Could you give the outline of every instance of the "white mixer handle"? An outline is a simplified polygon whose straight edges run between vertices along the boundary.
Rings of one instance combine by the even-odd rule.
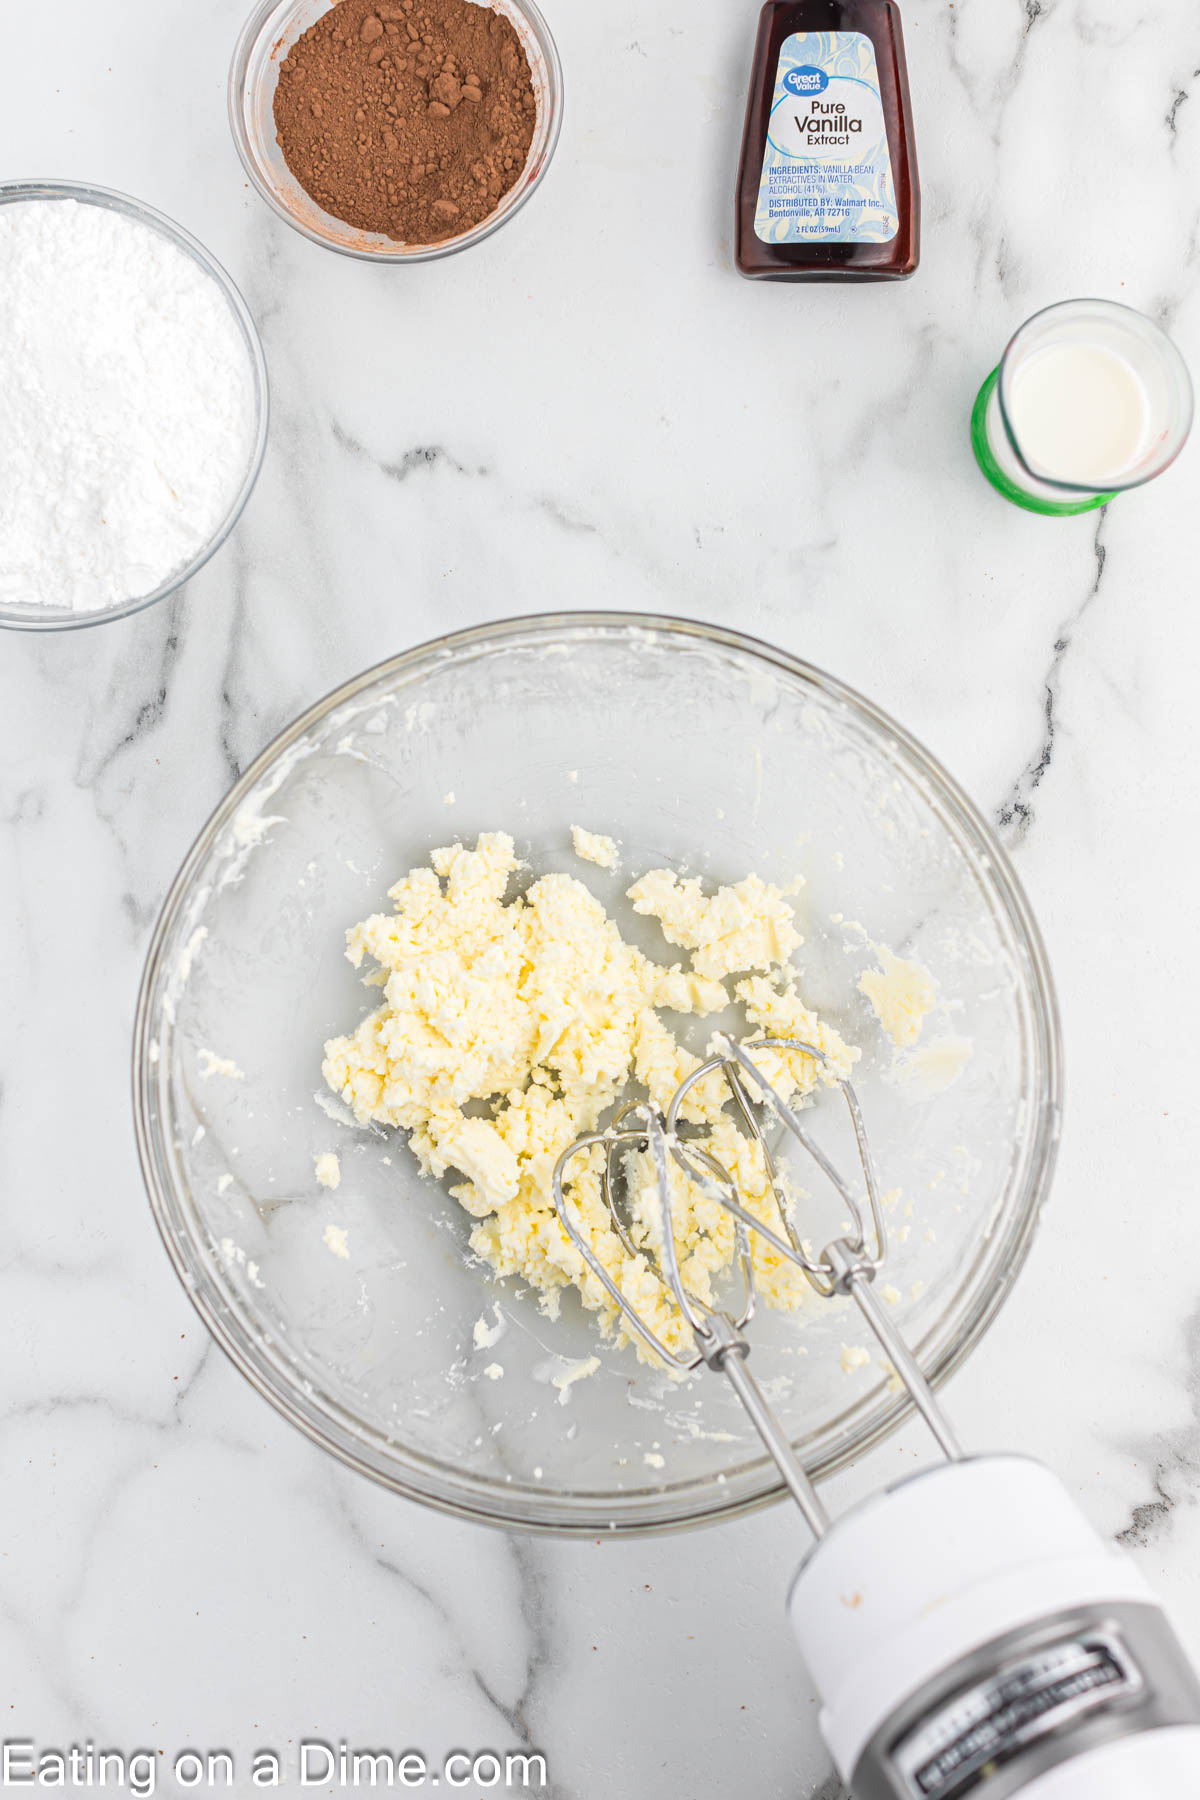
[[[1100,1538],[1055,1476],[1035,1461],[991,1455],[936,1466],[864,1502],[833,1525],[801,1566],[788,1603],[793,1626],[822,1701],[821,1727],[840,1774],[860,1800],[1127,1800],[1200,1800],[1200,1684],[1153,1594],[1130,1559]]]
[[[1023,1800],[1193,1800],[1200,1792],[1200,1728],[1187,1726],[1146,1732],[1074,1758],[1019,1790]]]

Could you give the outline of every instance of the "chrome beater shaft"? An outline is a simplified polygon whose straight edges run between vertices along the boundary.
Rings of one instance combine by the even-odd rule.
[[[754,1051],[801,1052],[829,1069],[828,1059],[818,1047],[797,1039],[762,1038],[743,1045],[720,1036],[715,1053],[680,1084],[664,1114],[648,1102],[633,1102],[622,1108],[608,1128],[578,1138],[559,1158],[551,1180],[555,1207],[564,1229],[629,1326],[667,1366],[685,1372],[705,1364],[727,1376],[815,1536],[822,1537],[831,1521],[780,1422],[746,1364],[751,1345],[744,1331],[754,1314],[756,1295],[749,1233],[756,1232],[782,1257],[800,1269],[816,1293],[827,1299],[841,1294],[853,1299],[892,1368],[948,1460],[963,1454],[916,1360],[874,1290],[873,1282],[888,1255],[884,1208],[859,1101],[850,1080],[832,1076],[848,1107],[865,1188],[869,1221],[854,1190],[837,1169],[795,1108],[779,1093],[753,1058]],[[640,1314],[601,1262],[573,1212],[567,1192],[572,1161],[596,1147],[604,1150],[601,1186],[608,1219],[627,1253],[645,1258],[669,1292],[695,1339],[694,1355],[675,1354]],[[737,1314],[708,1305],[688,1290],[683,1279],[673,1225],[669,1166],[672,1161],[705,1196],[720,1205],[735,1221],[735,1254],[745,1294]],[[702,1145],[680,1134],[681,1110],[692,1088],[718,1072],[725,1078],[746,1133],[758,1146],[780,1226],[777,1230],[746,1208],[730,1172]],[[797,1232],[763,1126],[760,1109],[775,1119],[818,1165],[848,1213],[850,1229],[815,1256]],[[621,1157],[635,1151],[649,1155],[658,1211],[655,1230],[634,1241],[618,1200]]]
[[[553,1171],[554,1201],[563,1226],[627,1323],[666,1365],[685,1371],[704,1363],[727,1376],[818,1541],[803,1559],[789,1592],[789,1618],[821,1704],[820,1727],[839,1774],[859,1800],[953,1800],[985,1790],[1000,1800],[1053,1793],[1056,1800],[1200,1793],[1200,1679],[1137,1568],[1099,1536],[1052,1472],[1026,1457],[963,1456],[915,1358],[872,1287],[888,1253],[885,1213],[857,1095],[814,1044],[769,1037],[742,1044],[721,1036],[711,1057],[679,1086],[664,1114],[646,1102],[625,1106],[610,1126],[569,1146]],[[801,1271],[818,1295],[851,1297],[947,1459],[909,1474],[835,1520],[830,1517],[746,1362],[755,1295],[751,1232]],[[603,1267],[567,1193],[572,1160],[603,1147],[602,1218],[665,1285],[695,1339],[694,1355],[674,1354]],[[684,1282],[672,1208],[687,1194],[676,1171],[729,1214],[746,1293],[737,1315],[701,1301]],[[812,1056],[845,1098],[861,1164],[865,1207],[815,1138],[805,1117],[777,1091],[761,1061],[776,1050]],[[693,1086],[720,1072],[749,1138],[757,1143],[766,1180],[762,1220],[744,1202],[733,1176],[688,1130],[681,1110]],[[799,1235],[764,1129],[766,1118],[799,1143],[832,1185],[850,1221],[817,1255]],[[632,1229],[622,1214],[633,1194]]]

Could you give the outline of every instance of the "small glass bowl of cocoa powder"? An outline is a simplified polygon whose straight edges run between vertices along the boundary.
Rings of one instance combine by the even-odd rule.
[[[562,107],[562,70],[553,37],[533,0],[310,0],[261,0],[241,33],[230,68],[229,111],[235,145],[253,185],[280,217],[310,240],[346,255],[379,262],[417,263],[450,255],[490,236],[523,206],[543,178],[559,139]]]

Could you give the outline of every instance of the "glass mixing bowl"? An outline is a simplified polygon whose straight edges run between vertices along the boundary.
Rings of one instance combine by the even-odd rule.
[[[563,88],[562,70],[555,42],[534,0],[481,0],[511,22],[528,57],[537,107],[534,136],[522,174],[491,214],[467,231],[430,245],[410,245],[354,227],[326,212],[301,186],[287,166],[277,141],[273,110],[279,65],[299,37],[334,5],[337,0],[261,0],[241,31],[230,68],[228,102],[230,124],[237,152],[256,190],[282,219],[313,242],[355,258],[396,264],[424,262],[444,257],[484,241],[517,213],[541,183],[557,146],[562,122]]]
[[[716,627],[647,616],[582,614],[522,619],[458,633],[392,658],[318,702],[259,756],[207,823],[171,888],[151,945],[135,1023],[134,1086],[138,1146],[155,1216],[176,1269],[213,1335],[262,1394],[328,1450],[395,1489],[447,1510],[519,1527],[581,1532],[679,1526],[740,1512],[782,1490],[728,1384],[705,1370],[681,1385],[598,1339],[593,1319],[569,1299],[553,1323],[517,1281],[498,1282],[468,1251],[469,1219],[442,1185],[419,1175],[402,1133],[359,1127],[320,1080],[323,1041],[352,1028],[375,1002],[343,955],[346,927],[387,906],[385,889],[438,845],[508,829],[534,876],[555,868],[579,874],[648,952],[678,958],[620,896],[635,875],[665,863],[710,880],[806,878],[796,901],[803,992],[864,1053],[856,1077],[895,1230],[885,1281],[896,1291],[896,1317],[936,1383],[981,1339],[1022,1264],[1047,1186],[1058,1132],[1060,1079],[1055,1003],[1037,928],[1005,857],[971,803],[922,748],[868,701],[788,654]],[[751,1329],[752,1363],[812,1473],[830,1472],[895,1428],[908,1409],[875,1359],[844,1373],[842,1351],[865,1341],[850,1302],[815,1299],[796,1316],[761,1310]],[[940,995],[914,1056],[898,1056],[856,987],[875,940],[928,965]],[[610,875],[570,854],[572,823],[621,840],[621,870]],[[552,1376],[595,1352],[601,1368],[560,1395]],[[319,1186],[313,1159],[331,1150],[341,1158],[340,1187]],[[477,1349],[474,1325],[497,1321],[504,1336]],[[713,1028],[692,1020],[693,1049]]]
[[[175,593],[191,579],[222,546],[238,522],[259,475],[265,453],[269,421],[269,393],[267,367],[259,333],[243,297],[227,273],[201,243],[170,218],[142,202],[118,191],[65,180],[17,180],[0,184],[0,205],[37,201],[51,203],[69,200],[126,214],[157,233],[192,259],[222,292],[245,343],[253,388],[254,423],[248,463],[223,519],[189,561],[170,573],[154,590],[110,606],[87,610],[19,603],[0,604],[0,627],[40,631],[86,628],[136,613]]]

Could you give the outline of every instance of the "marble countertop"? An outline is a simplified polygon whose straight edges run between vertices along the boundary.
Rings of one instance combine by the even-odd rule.
[[[273,381],[273,431],[261,483],[231,544],[174,602],[92,632],[5,638],[0,649],[0,880],[5,1027],[0,1055],[0,1699],[0,1736],[161,1748],[281,1749],[308,1735],[422,1749],[539,1747],[557,1797],[835,1793],[781,1602],[804,1532],[786,1507],[699,1536],[588,1545],[513,1538],[431,1515],[344,1471],[277,1418],[208,1342],[164,1258],[144,1200],[129,1119],[127,1062],[133,1002],[151,924],[184,849],[233,778],[282,725],[330,686],[409,643],[493,616],[556,607],[646,608],[716,620],[774,640],[866,691],[930,745],[999,826],[1046,932],[1064,1014],[1069,1112],[1052,1206],[1018,1291],[947,1399],[970,1444],[1025,1449],[1052,1461],[1104,1532],[1128,1544],[1200,1654],[1200,1285],[1194,1186],[1200,1146],[1194,946],[1200,740],[1193,605],[1196,447],[1161,481],[1089,517],[1053,522],[1010,509],[975,472],[965,426],[973,391],[1022,317],[1060,296],[1105,293],[1152,312],[1200,368],[1200,30],[1191,0],[905,0],[924,201],[923,266],[899,288],[750,286],[731,271],[731,193],[756,9],[712,0],[681,7],[546,0],[568,80],[564,138],[545,186],[517,221],[473,254],[408,272],[362,266],[309,246],[247,188],[225,125],[224,75],[246,0],[59,2],[6,20],[2,174],[76,176],[130,191],[180,219],[226,262],[261,324]],[[917,1439],[880,1448],[834,1499],[883,1480]]]

